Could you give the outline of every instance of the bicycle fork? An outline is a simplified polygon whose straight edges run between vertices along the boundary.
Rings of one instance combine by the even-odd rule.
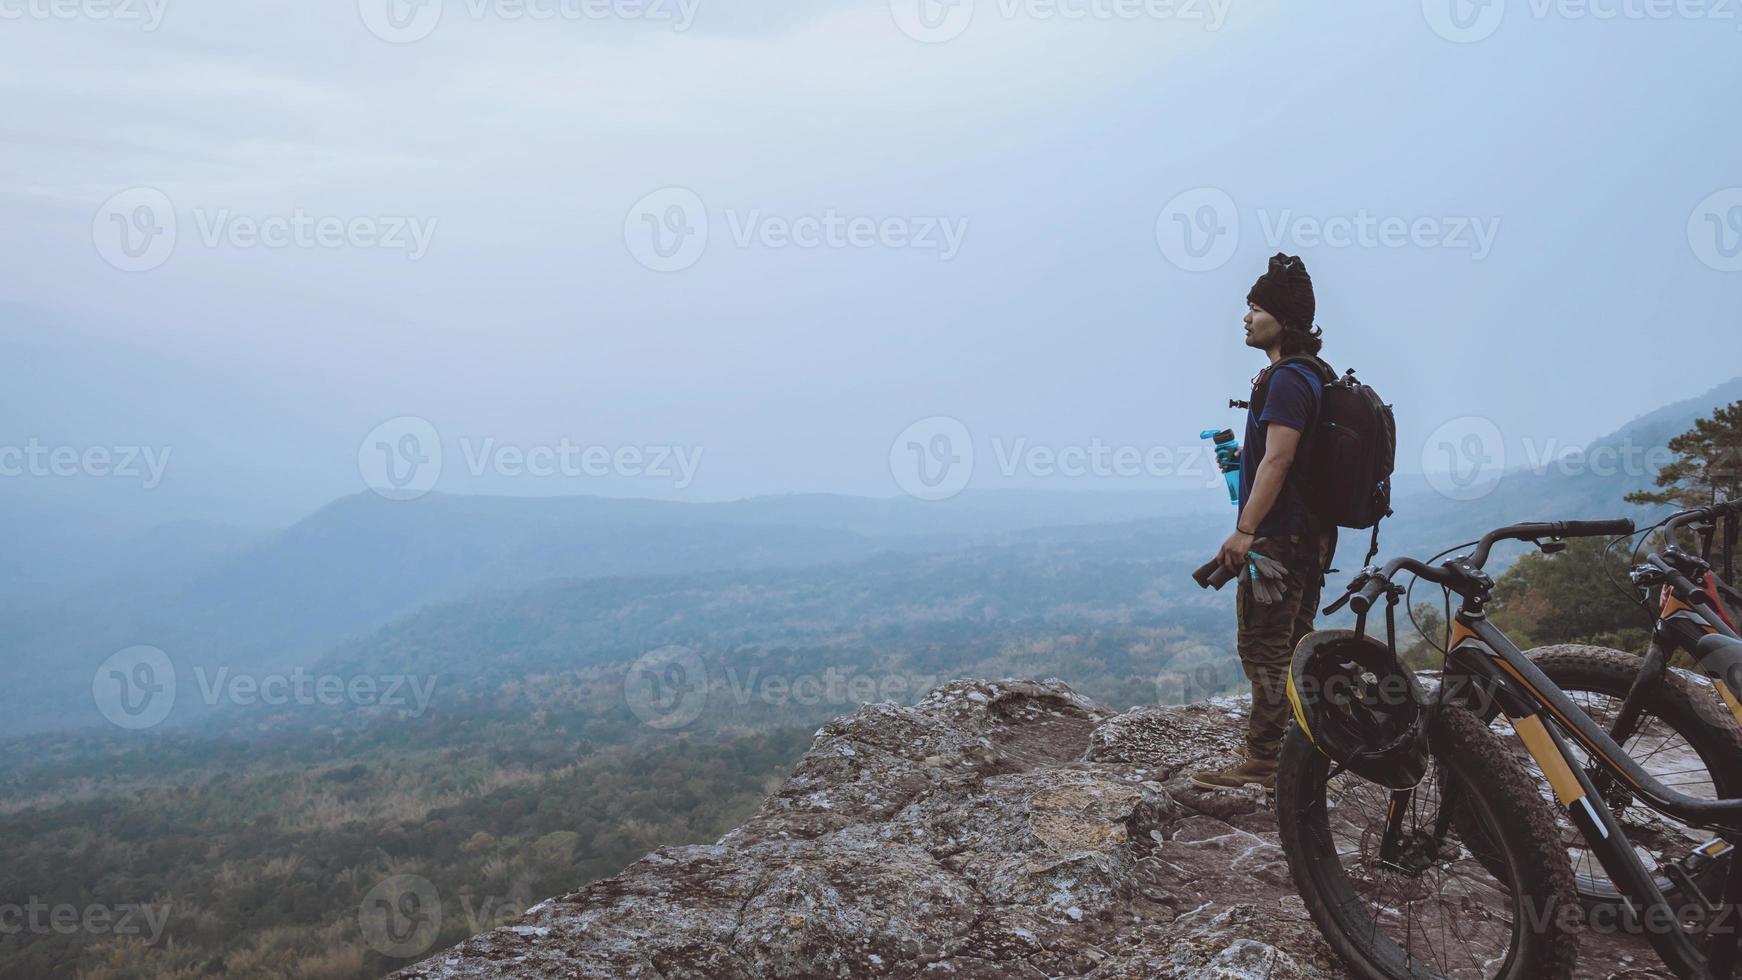
[[[1645,705],[1663,679],[1668,663],[1668,657],[1658,639],[1654,636],[1644,657],[1641,669],[1635,678],[1615,718],[1609,734],[1616,744],[1624,746],[1633,735]]]

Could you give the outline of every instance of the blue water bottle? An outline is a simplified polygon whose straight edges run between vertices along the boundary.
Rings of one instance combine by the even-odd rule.
[[[1237,459],[1239,445],[1232,430],[1205,430],[1200,433],[1200,438],[1213,441],[1219,466],[1227,484],[1231,503],[1238,506],[1239,500],[1239,475],[1240,465]]]

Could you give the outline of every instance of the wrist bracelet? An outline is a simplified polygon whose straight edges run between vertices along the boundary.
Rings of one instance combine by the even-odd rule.
[[[1236,529],[1238,533],[1246,535],[1255,537],[1256,536],[1255,532],[1250,532],[1246,531],[1237,524]]]

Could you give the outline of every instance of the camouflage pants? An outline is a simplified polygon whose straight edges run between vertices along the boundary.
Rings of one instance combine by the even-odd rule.
[[[1247,739],[1248,753],[1251,758],[1274,759],[1279,755],[1281,739],[1292,711],[1286,697],[1287,677],[1293,651],[1300,639],[1313,630],[1321,594],[1324,541],[1315,537],[1292,536],[1256,539],[1251,550],[1287,565],[1287,593],[1269,606],[1255,600],[1250,582],[1243,574],[1237,591],[1237,651],[1254,695]]]

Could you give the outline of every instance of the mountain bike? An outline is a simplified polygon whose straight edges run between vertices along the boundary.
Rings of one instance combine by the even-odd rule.
[[[1594,777],[1570,746],[1577,745],[1596,768],[1654,811],[1696,827],[1715,828],[1729,845],[1742,835],[1742,798],[1701,799],[1679,792],[1645,770],[1487,618],[1494,582],[1483,570],[1493,545],[1505,539],[1553,543],[1572,537],[1631,535],[1631,521],[1512,525],[1485,534],[1472,553],[1433,566],[1407,557],[1362,570],[1346,591],[1359,623],[1352,635],[1364,638],[1368,611],[1383,596],[1386,602],[1387,644],[1395,657],[1394,606],[1405,591],[1392,580],[1405,571],[1460,596],[1443,674],[1424,708],[1426,774],[1409,790],[1391,789],[1351,772],[1349,759],[1333,759],[1306,728],[1306,709],[1291,672],[1289,693],[1297,714],[1284,742],[1275,803],[1283,849],[1307,909],[1329,943],[1356,975],[1374,980],[1429,978],[1569,978],[1576,956],[1575,922],[1582,916],[1566,851],[1533,778],[1480,717],[1496,705],[1623,900],[1631,907],[1660,958],[1679,978],[1729,979],[1736,959],[1735,909],[1742,900],[1742,862],[1730,862],[1717,900],[1694,916],[1673,905],[1641,858]],[[1336,707],[1358,719],[1386,702],[1386,692],[1369,689],[1372,672],[1356,672],[1356,687]],[[1714,664],[1742,668],[1742,639],[1712,633],[1697,645]],[[1297,649],[1297,666],[1314,637]]]
[[[1714,524],[1742,513],[1742,502],[1681,511],[1660,523],[1668,546],[1650,553],[1629,574],[1636,589],[1661,590],[1651,641],[1645,655],[1585,646],[1560,646],[1526,653],[1530,659],[1648,773],[1684,795],[1711,800],[1742,797],[1742,679],[1722,657],[1708,657],[1700,644],[1714,634],[1736,635],[1711,587],[1715,580],[1708,560]],[[1579,761],[1623,825],[1664,894],[1676,905],[1710,906],[1710,895],[1721,887],[1730,856],[1728,843],[1651,809],[1587,755]],[[1632,913],[1576,829],[1563,820],[1560,829],[1574,867],[1576,892],[1587,907],[1612,906],[1630,923]],[[1709,681],[1710,690],[1668,667],[1676,653],[1684,654]],[[1684,551],[1674,542],[1677,531],[1692,526],[1706,543],[1698,556]],[[1495,722],[1499,709],[1491,704],[1485,721]],[[1551,796],[1550,788],[1539,779],[1539,792]]]

